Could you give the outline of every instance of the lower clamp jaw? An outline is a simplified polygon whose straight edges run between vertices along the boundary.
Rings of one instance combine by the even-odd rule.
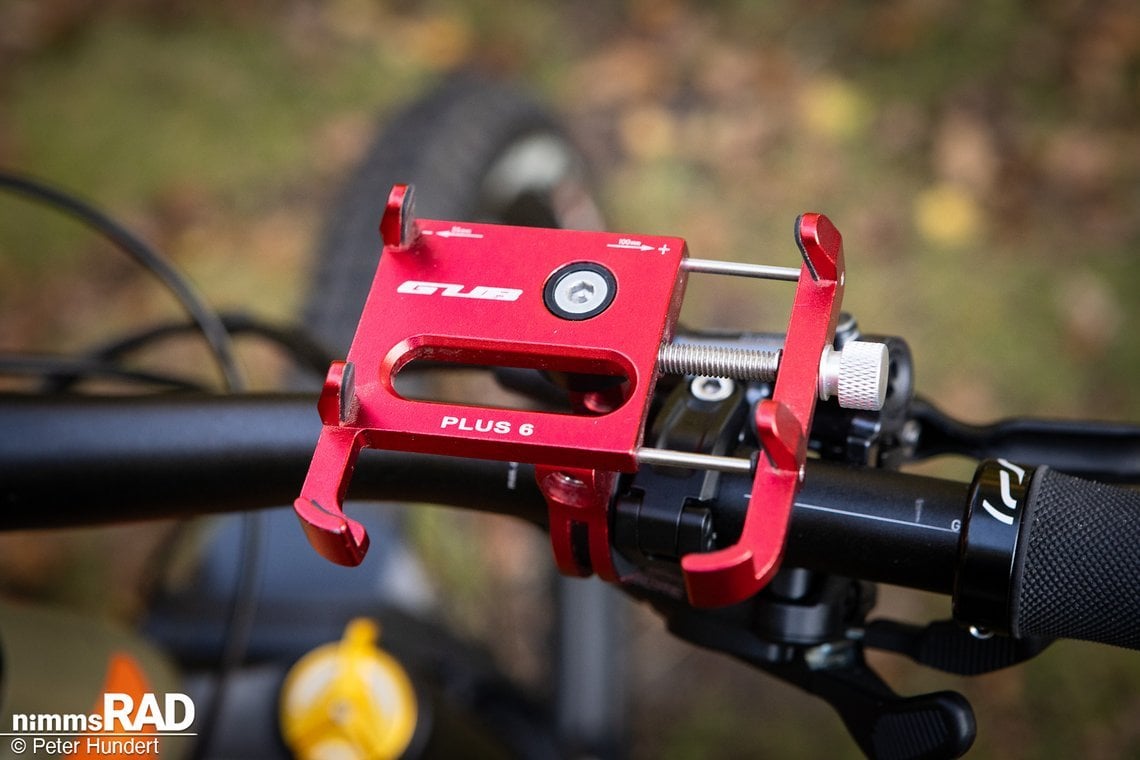
[[[324,558],[338,565],[353,567],[360,565],[369,549],[370,541],[367,532],[362,524],[325,508],[316,500],[302,497],[295,501],[294,508],[310,544]]]

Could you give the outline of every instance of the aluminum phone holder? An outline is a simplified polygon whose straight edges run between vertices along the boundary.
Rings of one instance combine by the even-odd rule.
[[[358,453],[364,447],[535,464],[539,486],[547,501],[553,551],[560,572],[620,581],[611,554],[609,510],[618,475],[645,465],[689,467],[754,473],[751,501],[741,536],[735,545],[681,559],[689,601],[700,607],[722,606],[746,599],[759,591],[778,570],[795,495],[803,478],[809,431],[817,398],[845,394],[844,377],[854,376],[871,385],[881,407],[886,365],[885,353],[867,367],[846,373],[831,350],[843,291],[844,271],[841,235],[823,214],[804,214],[796,220],[795,238],[804,262],[799,269],[691,259],[683,239],[413,219],[412,188],[398,184],[390,195],[380,226],[384,248],[347,360],[331,365],[318,405],[323,428],[295,510],[312,545],[331,562],[359,565],[369,545],[362,525],[343,514],[342,503]],[[751,379],[775,379],[773,396],[758,403],[754,414],[763,452],[753,460],[643,448],[645,423],[657,379],[663,371],[718,376],[718,356],[692,355],[692,347],[671,343],[689,272],[728,274],[798,282],[783,353],[746,357]],[[574,413],[566,414],[409,399],[397,393],[394,378],[414,360],[614,377],[606,389],[577,394]],[[874,409],[875,399],[847,390],[848,403]]]

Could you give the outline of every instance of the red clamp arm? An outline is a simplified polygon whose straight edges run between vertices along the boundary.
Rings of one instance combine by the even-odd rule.
[[[784,548],[793,503],[803,477],[808,438],[818,394],[821,354],[834,340],[844,282],[842,236],[826,216],[810,212],[796,219],[796,242],[804,258],[788,328],[784,350],[772,398],[761,401],[755,409],[757,428],[764,455],[759,458],[741,538],[735,545],[714,552],[686,554],[682,561],[688,595],[692,604],[703,607],[723,606],[741,601],[760,591],[778,570]]]

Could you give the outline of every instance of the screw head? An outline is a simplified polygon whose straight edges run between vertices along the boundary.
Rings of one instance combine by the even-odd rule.
[[[912,447],[918,444],[921,437],[922,431],[921,424],[915,420],[908,420],[903,426],[899,435],[900,440],[904,445]]]
[[[579,305],[588,305],[595,296],[597,291],[593,283],[585,279],[579,279],[568,282],[566,296],[571,303]]]
[[[564,319],[577,321],[591,318],[605,311],[613,301],[617,288],[617,281],[609,270],[597,263],[583,262],[567,265],[554,272],[548,279],[544,291],[544,302],[552,314]]]
[[[735,387],[732,379],[704,376],[696,376],[690,384],[690,393],[700,401],[715,402],[722,401],[730,397],[734,391]]]

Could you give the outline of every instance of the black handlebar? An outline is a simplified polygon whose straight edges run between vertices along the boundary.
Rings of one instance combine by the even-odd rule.
[[[890,471],[854,467],[809,459],[807,475],[795,502],[783,564],[840,575],[946,594],[952,594],[960,530],[968,493],[964,483]],[[751,483],[741,475],[724,479],[717,511],[722,523],[739,526],[743,523]]]
[[[907,474],[812,461],[794,508],[785,565],[954,595],[956,616],[961,621],[1025,636],[1067,636],[1140,649],[1140,493],[1072,478],[1041,467],[1035,474],[1004,461],[983,463],[973,486]],[[0,528],[5,531],[179,517],[289,504],[299,491],[320,427],[311,396],[177,396],[129,397],[6,397],[0,405]],[[357,467],[349,498],[434,503],[510,515],[543,527],[547,511],[529,465],[365,450]],[[714,509],[727,532],[742,523],[751,484],[745,476],[725,477]]]
[[[177,394],[122,397],[42,396],[11,396],[0,399],[0,530],[59,528],[232,512],[291,504],[299,492],[321,427],[311,395],[202,396]],[[511,475],[509,463],[364,450],[349,495],[358,499],[425,502],[506,514],[544,525],[546,508],[530,467]]]

